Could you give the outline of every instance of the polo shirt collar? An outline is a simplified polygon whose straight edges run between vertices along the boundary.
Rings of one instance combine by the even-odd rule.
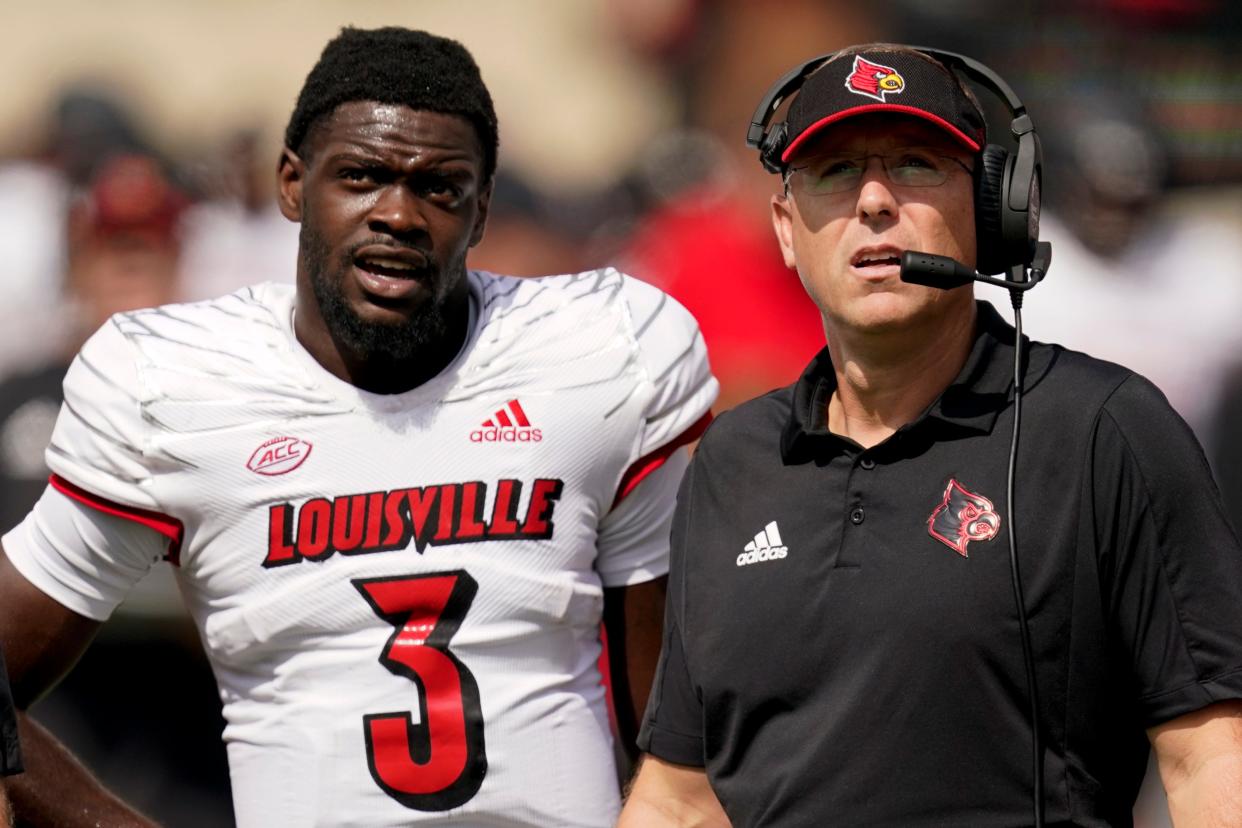
[[[1008,403],[1013,382],[1013,347],[1015,331],[988,302],[976,301],[976,326],[971,350],[958,376],[915,422],[933,418],[971,431],[989,433],[999,414]],[[783,459],[790,461],[799,448],[811,442],[826,439],[841,439],[827,428],[827,406],[837,384],[828,348],[824,347],[812,360],[795,385],[791,412],[782,434],[781,447]],[[1028,344],[1024,336],[1024,351]]]

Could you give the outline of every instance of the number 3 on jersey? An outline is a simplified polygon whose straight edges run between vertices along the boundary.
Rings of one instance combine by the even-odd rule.
[[[378,660],[391,672],[414,682],[418,689],[419,723],[414,725],[409,711],[370,714],[362,717],[371,776],[386,793],[410,809],[438,812],[465,804],[479,790],[487,768],[479,693],[475,677],[447,647],[468,611],[477,591],[477,583],[464,569],[445,572],[351,581],[379,617],[396,627]]]

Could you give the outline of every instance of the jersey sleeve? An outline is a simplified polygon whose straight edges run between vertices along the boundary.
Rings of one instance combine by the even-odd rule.
[[[1124,382],[1106,404],[1097,425],[1089,478],[1103,595],[1112,628],[1130,663],[1140,711],[1149,727],[1225,699],[1242,698],[1242,550],[1226,518],[1206,460],[1194,435],[1154,386],[1135,375]]]
[[[106,620],[134,586],[167,551],[168,541],[163,533],[130,517],[88,505],[50,485],[24,521],[3,537],[4,551],[14,567],[34,586],[60,604],[79,614],[97,621]]]
[[[66,480],[84,492],[109,501],[146,510],[160,510],[153,492],[153,475],[144,452],[151,428],[142,415],[142,394],[136,349],[125,339],[115,318],[103,326],[83,347],[69,368],[64,381],[64,399],[46,455],[47,463],[54,476]]]
[[[683,643],[686,617],[687,546],[686,541],[689,531],[696,459],[685,474],[672,523],[670,562],[662,647],[652,688],[637,744],[644,751],[670,762],[698,767],[705,765],[702,702],[692,678]]]
[[[140,375],[138,351],[120,330],[120,317],[115,317],[88,340],[68,370],[64,382],[64,399],[45,457],[52,473],[49,487],[29,516],[3,539],[8,556],[29,582],[69,609],[96,620],[105,620],[149,567],[166,553],[175,562],[183,532],[180,522],[164,514],[154,493],[155,474],[160,470],[148,451],[153,426],[143,416],[144,390]]]
[[[665,574],[668,568],[668,541],[677,490],[688,461],[688,451],[682,447],[648,475],[619,503],[601,521],[598,545],[599,559],[597,569],[604,587],[630,586],[655,579]]]
[[[692,316],[674,300],[650,285],[625,277],[623,288],[641,366],[649,388],[628,466],[617,483],[614,503],[600,524],[597,569],[605,586],[625,586],[653,579],[667,571],[668,530],[678,485],[687,463],[685,446],[697,439],[710,421],[710,408],[718,392],[718,385],[710,371],[704,341]]]
[[[670,296],[643,282],[626,278],[625,289],[640,359],[654,390],[647,404],[636,459],[651,456],[672,443],[680,445],[698,438],[706,426],[710,409],[718,394],[719,386],[710,369],[705,342],[693,316]]]

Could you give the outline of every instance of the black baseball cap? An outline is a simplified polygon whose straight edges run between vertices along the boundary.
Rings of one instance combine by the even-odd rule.
[[[786,120],[789,139],[780,159],[785,164],[806,143],[828,126],[857,115],[878,112],[904,114],[923,119],[941,128],[971,152],[979,152],[986,142],[986,123],[978,107],[967,95],[958,79],[941,63],[914,51],[891,51],[880,48],[838,57],[826,63],[808,77],[790,106]]]

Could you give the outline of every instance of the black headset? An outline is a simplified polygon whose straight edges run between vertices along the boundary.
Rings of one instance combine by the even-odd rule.
[[[996,144],[987,144],[980,154],[974,177],[974,199],[977,247],[977,269],[984,274],[998,274],[1031,265],[1039,237],[1040,187],[1042,172],[1041,148],[1033,123],[1021,101],[1002,78],[982,63],[960,54],[924,47],[901,47],[912,49],[936,59],[951,71],[955,68],[1002,100],[1012,114],[1010,132],[1018,145],[1015,154]],[[761,163],[769,172],[780,173],[786,168],[780,158],[788,143],[788,129],[785,121],[769,126],[774,114],[787,97],[801,88],[807,77],[841,53],[829,53],[812,59],[784,75],[766,93],[752,116],[746,139],[748,145],[758,150]]]

